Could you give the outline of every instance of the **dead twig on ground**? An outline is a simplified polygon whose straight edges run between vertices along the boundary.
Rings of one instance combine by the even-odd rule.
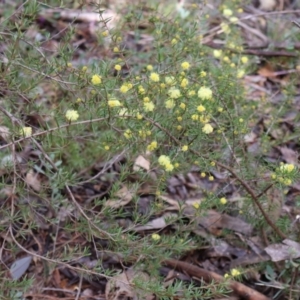
[[[209,283],[213,282],[218,283],[226,283],[224,277],[214,272],[206,270],[185,262],[174,259],[168,259],[164,261],[163,260],[162,264],[176,269],[182,271],[186,273],[192,277],[196,277],[202,279],[206,282]],[[248,287],[243,284],[229,279],[228,283],[228,287],[233,290],[233,292],[239,296],[244,299],[251,300],[270,300],[270,298]]]

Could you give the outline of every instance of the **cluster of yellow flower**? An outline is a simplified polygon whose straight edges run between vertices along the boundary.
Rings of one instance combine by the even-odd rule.
[[[150,151],[155,151],[153,150],[157,149],[158,145],[157,141],[153,141],[147,146],[147,150]]]
[[[158,159],[158,163],[165,168],[166,171],[172,171],[174,168],[173,164],[171,162],[169,157],[165,155],[161,155]]]
[[[102,77],[96,74],[94,75],[93,75],[91,79],[91,83],[94,85],[98,85],[102,83]]]
[[[126,93],[133,87],[132,83],[124,83],[120,88],[120,92],[125,94]]]
[[[237,268],[236,270],[235,268],[231,270],[229,275],[227,272],[224,276],[224,278],[229,278],[230,276],[235,277],[241,275],[241,273]]]
[[[67,110],[65,116],[68,122],[69,120],[69,122],[76,121],[79,117],[79,115],[77,111],[75,110]]]
[[[19,134],[24,137],[30,137],[32,134],[32,128],[30,127],[24,127],[20,129]]]
[[[295,165],[291,164],[285,164],[281,163],[280,167],[277,170],[277,176],[275,173],[271,175],[271,176],[273,180],[277,180],[278,182],[283,184],[286,185],[291,185],[292,183],[292,179],[289,175],[295,170]]]

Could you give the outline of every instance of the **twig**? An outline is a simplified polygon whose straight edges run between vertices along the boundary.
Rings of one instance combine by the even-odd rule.
[[[81,293],[83,278],[83,274],[80,274],[80,278],[78,287],[77,294],[75,300],[79,300],[79,298]]]
[[[119,161],[119,160],[124,154],[128,149],[124,149],[121,153],[117,154],[114,158],[107,162],[100,172],[97,173],[97,174],[90,178],[84,181],[78,182],[77,185],[81,185],[92,181],[96,179],[106,172],[115,162]]]
[[[174,259],[168,259],[164,261],[163,260],[162,264],[179,270],[184,272],[188,274],[192,277],[197,277],[202,279],[206,282],[209,283],[213,282],[218,283],[226,283],[227,281],[220,275],[214,272],[206,270],[185,262]],[[241,283],[229,279],[228,283],[230,288],[239,296],[243,299],[252,300],[269,300],[271,299],[258,292],[248,287]]]
[[[300,28],[300,24],[294,20],[291,22],[293,23]]]
[[[216,161],[216,165],[230,172],[232,176],[234,176],[241,184],[251,197],[262,214],[267,222],[277,234],[277,235],[283,239],[285,239],[287,238],[285,234],[275,225],[264,210],[259,200],[252,189],[249,185],[247,185],[249,184],[239,177],[233,169],[221,163]]]
[[[69,264],[62,261],[55,260],[38,254],[30,251],[23,247],[16,239],[13,232],[12,224],[10,224],[9,229],[10,235],[15,244],[23,251],[28,254],[38,258],[55,264],[58,265],[64,266],[68,268],[76,271],[83,272],[93,275],[95,275],[103,277],[107,279],[111,279],[112,277],[98,272],[92,271],[78,267],[76,267],[69,265]]]
[[[89,120],[80,121],[78,122],[74,122],[66,124],[61,125],[57,127],[50,128],[46,130],[39,132],[35,133],[28,137],[23,137],[19,139],[12,142],[6,144],[2,146],[0,146],[0,150],[7,148],[17,143],[19,143],[25,140],[44,135],[61,129],[66,128],[70,126],[85,124],[89,124],[91,123],[103,121],[107,119],[105,116],[104,118],[100,118]],[[12,117],[15,118],[2,107],[0,105],[0,110],[10,118]]]

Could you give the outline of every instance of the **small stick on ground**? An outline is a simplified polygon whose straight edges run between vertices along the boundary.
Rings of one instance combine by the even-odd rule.
[[[174,259],[168,259],[164,261],[163,260],[163,264],[167,266],[172,267],[178,270],[186,272],[190,276],[201,278],[208,283],[212,282],[219,283],[224,283],[224,277],[214,272],[208,271],[206,270],[185,262]],[[241,283],[229,279],[228,285],[233,291],[236,294],[243,299],[252,300],[270,300],[270,298],[248,287]]]

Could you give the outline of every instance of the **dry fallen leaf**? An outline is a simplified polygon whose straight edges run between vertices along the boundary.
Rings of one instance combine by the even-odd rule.
[[[139,155],[136,159],[134,163],[133,170],[136,171],[140,170],[141,168],[147,170],[145,171],[149,171],[150,167],[150,162],[147,160],[141,155]]]
[[[25,177],[25,179],[24,181],[36,191],[40,191],[41,187],[41,182],[39,178],[39,176],[36,172],[35,174],[32,169],[28,171]]]
[[[109,300],[115,300],[126,299],[131,300],[146,299],[151,299],[152,295],[147,294],[142,290],[135,287],[134,281],[137,280],[140,282],[149,282],[149,277],[146,273],[139,271],[135,271],[132,269],[128,269],[128,270],[111,278],[107,283],[105,291],[106,299]]]
[[[105,207],[118,208],[127,204],[132,200],[133,196],[133,191],[128,189],[126,186],[124,186],[114,195],[119,198],[121,199],[111,199],[106,201],[104,205]]]
[[[275,10],[274,9],[276,5],[276,0],[260,0],[259,3],[260,1],[259,9],[267,11]]]
[[[3,140],[3,141],[8,142],[8,141],[10,134],[9,128],[8,128],[4,126],[0,126],[0,138],[4,139]]]
[[[196,222],[198,226],[203,227],[211,233],[215,235],[221,234],[222,229],[227,229],[242,233],[243,234],[250,235],[253,229],[251,225],[245,222],[241,219],[237,217],[232,217],[226,214],[222,214],[214,210],[208,210],[204,215],[195,217],[196,210],[192,207],[186,207],[184,210],[184,215],[192,219],[196,217]]]
[[[170,224],[166,222],[166,220],[172,218],[177,217],[177,214],[171,213],[167,213],[162,216],[153,220],[150,221],[146,224],[141,226],[137,226],[133,229],[138,232],[141,231],[148,230],[161,229]]]
[[[300,243],[298,243],[288,239],[284,239],[283,243],[273,244],[265,248],[265,250],[269,256],[270,256],[272,261],[280,261],[288,259],[292,259],[299,258],[300,256]]]

